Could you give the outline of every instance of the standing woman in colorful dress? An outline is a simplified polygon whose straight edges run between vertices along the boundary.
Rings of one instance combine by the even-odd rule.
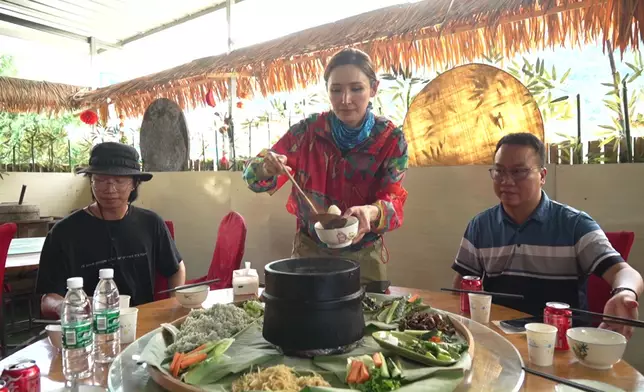
[[[297,226],[292,257],[330,256],[350,258],[360,263],[362,284],[387,280],[386,265],[388,257],[382,235],[399,227],[403,224],[403,208],[408,193],[401,184],[408,166],[407,144],[402,129],[385,118],[374,115],[370,101],[376,95],[379,83],[371,60],[367,54],[357,49],[342,49],[331,58],[325,70],[324,78],[332,107],[332,111],[312,115],[295,125],[269,150],[264,151],[248,162],[243,174],[244,179],[252,191],[274,193],[289,179],[283,173],[282,164],[293,174],[295,179],[320,211],[325,211],[332,205],[338,206],[346,216],[354,215],[359,221],[359,231],[351,246],[343,249],[329,249],[317,236],[312,218],[315,214],[293,186],[286,207],[289,212],[297,217]]]

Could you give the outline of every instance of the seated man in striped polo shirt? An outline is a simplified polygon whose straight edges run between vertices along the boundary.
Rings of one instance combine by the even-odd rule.
[[[501,203],[475,216],[468,225],[452,268],[457,272],[453,286],[459,289],[462,276],[473,275],[481,277],[485,291],[521,294],[524,300],[494,298],[494,302],[534,315],[541,315],[547,301],[565,302],[574,308],[587,309],[586,278],[591,273],[601,277],[610,284],[613,290],[604,310],[606,314],[638,319],[638,300],[643,290],[642,276],[626,263],[613,248],[601,228],[588,214],[551,200],[542,189],[546,180],[545,145],[531,133],[517,133],[504,136],[496,146],[494,166],[490,169],[494,190]],[[633,328],[619,325],[601,325],[622,333],[629,339]]]

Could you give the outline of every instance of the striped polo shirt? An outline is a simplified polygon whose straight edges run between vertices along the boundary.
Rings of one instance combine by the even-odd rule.
[[[547,301],[564,302],[575,308],[587,309],[586,290],[586,281],[589,274],[593,273],[601,277],[612,265],[624,261],[614,249],[597,223],[588,214],[551,200],[542,190],[542,200],[531,216],[525,223],[518,225],[507,215],[500,204],[481,213],[472,219],[468,225],[452,268],[462,276],[471,275],[482,277],[485,291],[523,294],[524,300],[493,298],[495,303],[534,315],[541,315]]]

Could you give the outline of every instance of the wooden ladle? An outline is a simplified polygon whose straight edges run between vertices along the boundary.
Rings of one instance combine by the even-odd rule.
[[[320,222],[324,229],[336,229],[345,227],[347,223],[347,219],[341,216],[336,215],[325,212],[320,213],[315,206],[302,189],[296,181],[291,174],[282,163],[279,159],[278,161],[282,169],[292,183],[308,204],[314,213],[313,220],[315,222]]]

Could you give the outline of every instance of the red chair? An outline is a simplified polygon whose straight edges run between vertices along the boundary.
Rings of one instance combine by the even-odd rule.
[[[606,302],[610,299],[610,295],[611,287],[606,281],[599,277],[591,274],[588,279],[587,284],[587,292],[588,306],[590,311],[599,313],[603,313]],[[620,231],[622,232],[607,232],[606,235],[613,248],[620,254],[626,262],[634,242],[635,236],[634,232]]]
[[[6,356],[6,349],[7,345],[6,338],[6,329],[4,317],[4,285],[5,270],[9,247],[12,240],[17,230],[17,225],[13,223],[7,223],[0,226],[0,288],[3,288],[0,294],[0,348],[2,357]]]
[[[187,282],[188,284],[201,282],[212,279],[219,278],[219,282],[210,284],[210,288],[213,290],[232,287],[232,274],[235,269],[239,269],[243,258],[245,246],[245,242],[247,230],[245,222],[242,216],[235,212],[230,212],[224,217],[220,223],[218,231],[215,249],[209,270],[207,275]]]
[[[155,289],[154,300],[156,301],[169,298],[169,293],[158,294],[159,291],[165,290],[169,288],[168,279],[159,273],[157,271],[155,274],[155,280],[154,291]],[[173,239],[175,238],[174,230],[174,226],[172,221],[165,221],[167,227]]]

